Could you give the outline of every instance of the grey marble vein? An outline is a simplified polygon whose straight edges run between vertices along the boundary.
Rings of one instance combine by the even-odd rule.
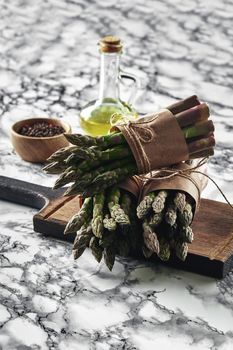
[[[40,166],[21,161],[13,150],[9,140],[9,130],[13,121],[33,116],[48,116],[61,117],[70,122],[74,131],[79,129],[78,110],[88,101],[97,97],[99,58],[96,44],[100,37],[110,33],[119,35],[126,44],[121,64],[141,79],[141,86],[134,105],[142,113],[154,111],[178,99],[196,93],[209,104],[216,126],[217,146],[215,156],[209,161],[209,172],[233,203],[233,100],[232,96],[233,78],[233,28],[233,4],[231,0],[195,1],[167,0],[126,1],[100,0],[47,0],[38,1],[16,0],[0,0],[0,174],[50,186],[54,183],[54,177],[43,174]],[[222,281],[166,267],[129,259],[118,259],[111,274],[102,263],[98,266],[89,251],[76,262],[72,260],[70,243],[51,239],[33,232],[32,218],[36,210],[0,201],[0,350],[58,349],[125,350],[170,349],[189,350],[231,350],[233,346],[233,271]],[[213,184],[209,183],[204,193],[205,197],[222,200],[221,196]],[[128,92],[122,85],[122,97],[127,100]]]

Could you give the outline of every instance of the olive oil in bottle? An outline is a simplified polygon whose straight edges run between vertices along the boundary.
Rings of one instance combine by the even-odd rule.
[[[83,130],[88,134],[93,136],[104,135],[108,133],[111,127],[110,121],[111,117],[114,113],[119,113],[125,116],[129,115],[137,117],[136,111],[128,104],[120,99],[119,87],[120,79],[120,58],[122,50],[122,44],[119,38],[109,36],[102,39],[99,44],[100,46],[101,59],[100,76],[100,82],[99,97],[98,99],[87,104],[80,112],[80,124]],[[124,77],[136,81],[134,77],[124,73]]]

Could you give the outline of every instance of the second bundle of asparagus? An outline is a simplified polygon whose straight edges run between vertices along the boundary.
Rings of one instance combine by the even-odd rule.
[[[194,217],[195,211],[199,207],[200,196],[207,183],[207,179],[205,175],[206,167],[204,159],[192,161],[188,164],[181,163],[169,168],[168,174],[163,171],[159,171],[149,174],[147,178],[143,181],[143,190],[141,194],[140,202],[137,208],[137,216],[142,222],[143,239],[144,239],[143,253],[147,258],[156,253],[160,259],[164,261],[168,261],[173,250],[177,257],[184,261],[188,252],[188,243],[192,243],[194,237],[191,225]]]
[[[59,150],[48,159],[48,164],[44,169],[47,173],[60,174],[60,176],[56,182],[54,188],[58,188],[72,183],[65,193],[67,195],[81,194],[85,197],[89,197],[121,181],[129,176],[144,173],[149,166],[151,170],[164,166],[168,166],[183,160],[192,159],[213,155],[215,142],[213,133],[214,129],[213,122],[209,119],[209,107],[204,103],[201,104],[195,95],[188,98],[166,108],[165,115],[162,112],[154,117],[147,119],[155,123],[159,122],[158,130],[162,130],[157,141],[154,137],[153,130],[150,123],[147,126],[146,118],[143,118],[144,124],[139,121],[128,126],[126,124],[117,128],[117,130],[108,135],[96,138],[84,135],[72,134],[66,134],[65,137],[73,146]],[[175,147],[173,136],[180,142]],[[155,160],[148,159],[157,155]],[[176,131],[173,135],[172,130],[173,126]],[[181,153],[178,149],[181,143]],[[136,134],[138,129],[141,134]],[[129,132],[129,139],[126,137]],[[138,139],[142,139],[139,144]]]

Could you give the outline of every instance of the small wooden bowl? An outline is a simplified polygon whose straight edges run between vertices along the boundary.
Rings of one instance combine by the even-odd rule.
[[[66,139],[63,134],[61,134],[49,137],[36,137],[26,136],[19,134],[19,130],[26,124],[31,126],[37,122],[48,122],[55,125],[62,126],[66,133],[70,133],[71,129],[70,125],[58,119],[46,118],[32,118],[19,121],[12,125],[11,130],[11,141],[16,152],[20,157],[26,161],[37,163],[41,163],[45,162],[48,157],[53,153],[59,149],[65,147],[69,145],[69,143]]]

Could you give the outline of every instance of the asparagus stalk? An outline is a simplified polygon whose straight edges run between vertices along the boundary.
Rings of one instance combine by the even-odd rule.
[[[173,201],[176,208],[178,210],[181,212],[183,212],[184,209],[186,204],[186,197],[184,193],[180,192],[176,192],[175,196]]]
[[[93,198],[93,211],[92,226],[92,230],[94,235],[99,238],[102,237],[103,233],[103,216],[104,198],[105,200],[104,193],[102,192],[98,194],[96,194]]]
[[[116,222],[117,223],[123,225],[129,225],[130,223],[129,218],[123,210],[119,204],[120,194],[120,190],[115,187],[113,187],[110,192],[109,194],[108,201],[108,206],[111,216]]]
[[[47,162],[62,161],[66,159],[72,152],[76,147],[76,146],[71,147],[69,146],[67,147],[65,147],[61,148],[50,156],[47,160]]]
[[[62,162],[55,161],[51,163],[50,163],[43,167],[43,171],[47,172],[45,173],[54,174],[59,174],[64,170],[67,168],[66,163],[62,161]]]
[[[91,238],[90,227],[90,226],[83,225],[83,226],[78,232],[74,242],[73,251],[74,259],[77,259],[82,255],[89,244]]]
[[[115,232],[117,228],[117,224],[115,220],[111,217],[110,216],[109,214],[106,214],[103,221],[104,228],[111,232],[111,231]]]
[[[160,247],[157,235],[152,229],[148,223],[147,219],[146,221],[145,219],[143,222],[143,233],[144,243],[145,245],[150,251],[154,253],[159,254],[160,250]]]
[[[185,227],[185,226],[181,228],[180,234],[183,241],[183,242],[192,243],[192,242],[194,238],[193,232],[191,227],[189,226]]]
[[[152,210],[152,205],[154,200],[156,196],[154,192],[152,192],[145,196],[144,198],[140,203],[137,208],[137,215],[139,219],[142,219],[146,217]]]
[[[130,176],[134,174],[137,172],[137,168],[135,164],[133,163],[129,163],[128,165],[123,168],[119,168],[111,171],[108,171],[100,175],[99,175],[94,179],[89,187],[83,191],[83,197],[87,197],[94,194],[99,192],[100,190],[104,190],[109,187],[118,183],[124,179],[126,178],[124,177]]]
[[[175,208],[174,204],[171,203],[167,206],[165,216],[165,221],[171,226],[173,226],[176,222],[177,217],[176,206]]]
[[[162,212],[162,209],[163,211],[165,205],[165,201],[167,197],[168,194],[167,191],[158,191],[160,192],[156,195],[152,204],[152,206],[154,213],[158,213]]]
[[[185,99],[184,99],[172,104],[165,108],[171,111],[174,115],[178,114],[186,110],[196,106],[199,105],[200,105],[200,103],[196,95],[193,95],[189,97]]]
[[[111,147],[117,145],[121,145],[126,143],[126,141],[122,134],[123,133],[117,132],[113,133],[99,137],[95,138],[87,135],[73,134],[64,134],[64,135],[69,142],[75,145],[83,147],[83,146],[87,147],[88,146],[99,146],[102,148],[106,148]]]
[[[72,217],[67,224],[65,229],[64,234],[72,233],[78,231],[89,217],[91,217],[92,209],[92,198],[86,198],[84,201],[82,206],[79,212]]]
[[[102,260],[103,252],[103,248],[99,245],[99,241],[97,237],[95,236],[93,236],[90,241],[89,245],[89,249],[90,248],[93,255],[98,263]]]
[[[100,158],[102,154],[100,149],[99,151],[99,149],[95,147],[91,147],[87,148],[76,147],[75,153],[71,153],[66,159],[66,164],[69,165],[74,165],[78,164],[79,161],[80,163],[80,159],[93,160]]]
[[[153,254],[153,253],[150,249],[149,250],[145,244],[143,245],[142,246],[142,252],[145,257],[146,258],[150,258]]]
[[[56,188],[63,186],[66,184],[75,180],[74,184],[71,186],[69,188],[64,194],[65,195],[75,195],[81,193],[82,193],[83,189],[90,185],[95,178],[97,178],[97,176],[107,172],[107,171],[114,170],[118,168],[126,166],[133,163],[133,158],[131,157],[127,157],[121,160],[117,160],[106,164],[104,164],[94,169],[91,172],[83,174],[83,175],[77,178],[76,171],[75,169],[72,170],[63,177],[59,177],[61,178],[56,183]]]
[[[209,137],[194,141],[189,143],[188,146],[189,154],[197,153],[203,151],[203,150],[211,148],[215,146],[215,140],[213,136],[209,136]]]
[[[183,261],[186,259],[188,251],[188,244],[186,242],[182,242],[178,241],[175,244],[175,248],[176,254],[179,259]]]
[[[193,217],[192,206],[188,203],[186,203],[186,204],[183,211],[178,213],[178,216],[179,220],[184,227],[189,227],[192,222]]]
[[[109,269],[111,272],[115,261],[116,252],[114,247],[113,246],[109,246],[104,249],[104,259],[105,263]]]
[[[212,147],[195,153],[192,153],[189,158],[191,161],[192,159],[205,158],[211,156],[215,155],[214,154],[214,148]]]
[[[163,261],[168,261],[170,257],[171,251],[169,243],[165,238],[166,237],[161,236],[159,239],[160,250],[158,254],[159,258]]]
[[[207,134],[214,131],[214,125],[212,121],[210,120],[200,123],[196,124],[193,126],[182,129],[184,136],[186,139],[187,141],[187,139],[203,135]]]
[[[195,106],[192,108],[184,110],[181,112],[175,115],[177,120],[181,128],[185,128],[185,127],[193,125],[200,122],[206,121],[209,117],[209,108],[207,104],[203,103],[202,104]]]
[[[162,211],[158,213],[154,213],[149,217],[148,222],[149,226],[154,229],[155,228],[162,222],[163,218],[163,213]]]

